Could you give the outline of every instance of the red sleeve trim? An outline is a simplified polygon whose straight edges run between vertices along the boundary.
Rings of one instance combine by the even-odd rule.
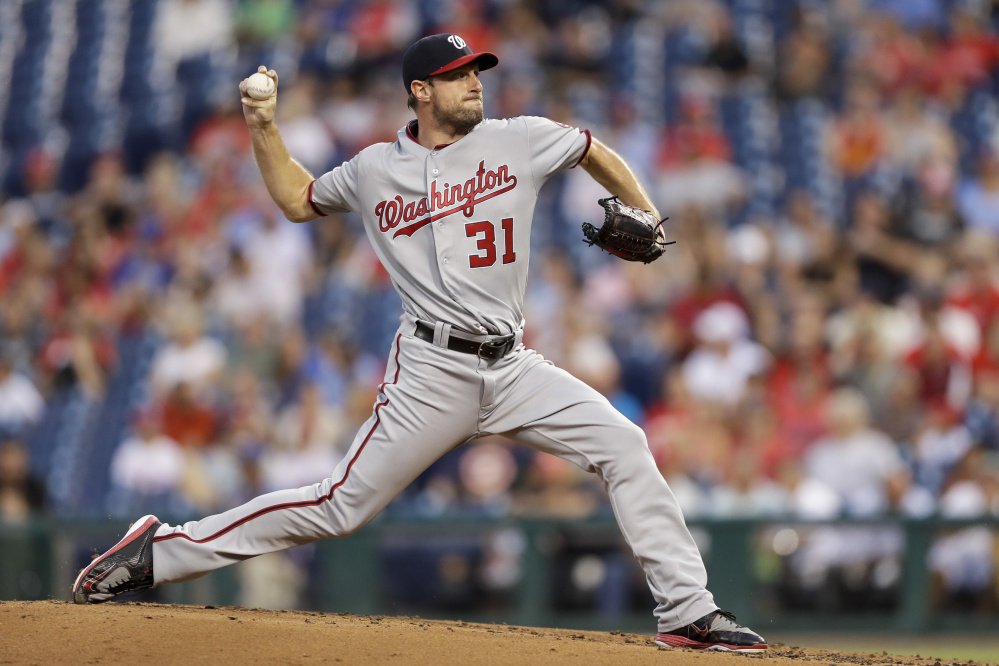
[[[588,153],[592,142],[592,138],[591,133],[589,129],[584,129],[580,130],[586,135],[586,144],[582,153],[577,161],[572,168],[574,168],[579,165]]]
[[[315,180],[313,180],[308,187],[307,196],[308,201],[314,212],[321,217],[325,217],[326,215],[316,204],[313,199],[313,191]]]

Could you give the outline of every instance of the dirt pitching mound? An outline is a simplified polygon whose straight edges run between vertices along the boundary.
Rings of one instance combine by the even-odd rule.
[[[0,664],[49,664],[53,663],[128,664],[278,664],[340,663],[347,664],[541,664],[630,664],[732,666],[748,659],[767,664],[893,664],[941,665],[939,660],[890,655],[848,654],[775,644],[765,654],[747,655],[656,649],[651,636],[426,620],[415,618],[128,603],[82,606],[63,601],[9,602],[0,602]]]

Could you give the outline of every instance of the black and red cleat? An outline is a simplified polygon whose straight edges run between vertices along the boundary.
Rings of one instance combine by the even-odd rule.
[[[669,632],[658,633],[655,640],[657,646],[664,649],[675,647],[748,653],[765,651],[768,647],[765,639],[749,629],[735,622],[735,616],[727,611],[716,610],[685,626]]]
[[[154,515],[146,515],[134,522],[124,536],[115,546],[96,558],[80,572],[75,581],[72,590],[74,602],[79,604],[104,602],[124,592],[150,588],[154,586],[152,544],[155,534],[161,523]]]

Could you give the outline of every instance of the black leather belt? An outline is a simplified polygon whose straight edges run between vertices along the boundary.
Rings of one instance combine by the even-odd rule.
[[[479,341],[457,337],[456,333],[453,328],[447,340],[447,348],[454,351],[476,355],[487,360],[493,360],[501,358],[510,352],[516,344],[516,334],[497,336],[485,341]],[[434,326],[422,321],[417,321],[414,336],[420,339],[433,344],[434,338]]]

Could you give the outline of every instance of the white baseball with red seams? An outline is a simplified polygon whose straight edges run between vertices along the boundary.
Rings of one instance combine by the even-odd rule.
[[[400,130],[395,142],[375,144],[313,182],[309,198],[318,212],[355,211],[361,216],[369,240],[401,296],[404,311],[370,418],[359,430],[348,453],[327,478],[311,486],[271,493],[224,513],[178,526],[162,525],[154,540],[155,583],[186,580],[249,557],[321,539],[348,535],[365,524],[440,456],[466,441],[485,434],[501,434],[570,461],[601,476],[624,536],[645,572],[655,599],[660,632],[684,626],[717,608],[706,586],[706,572],[674,497],[657,468],[642,430],[623,417],[601,394],[521,344],[533,212],[540,188],[553,174],[578,164],[590,146],[590,134],[537,116],[484,121],[453,144],[428,149],[416,141],[414,123]],[[493,361],[446,348],[449,335],[460,330],[476,336],[515,334],[518,344],[506,355]],[[413,336],[417,320],[433,326],[433,343]]]
[[[271,97],[275,93],[276,87],[274,80],[269,76],[260,72],[256,72],[247,77],[245,89],[248,96],[256,100],[265,100]]]

